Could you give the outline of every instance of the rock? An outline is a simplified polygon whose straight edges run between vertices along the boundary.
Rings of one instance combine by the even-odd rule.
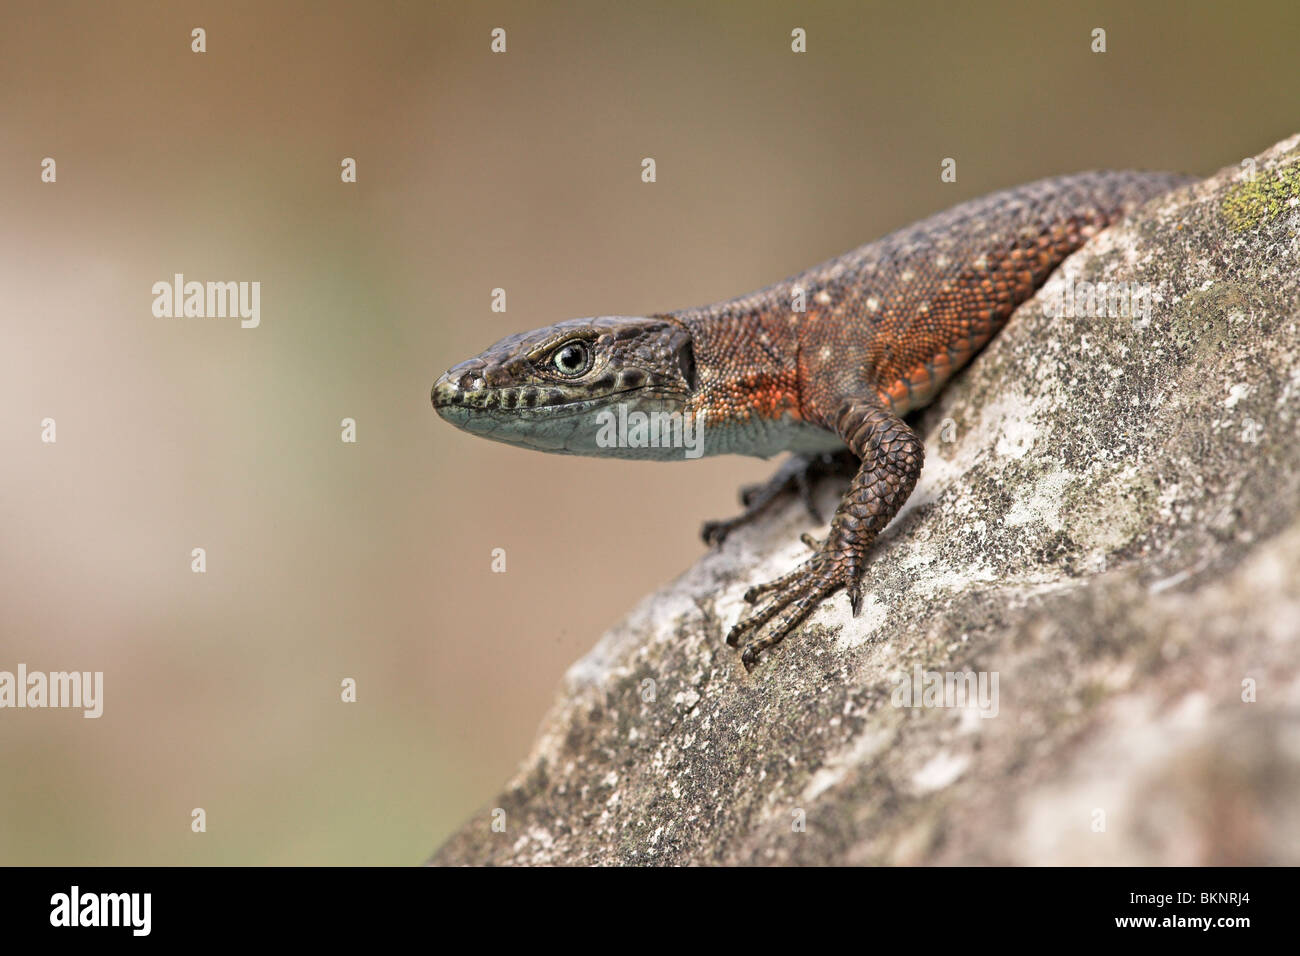
[[[573,666],[528,758],[502,794],[437,851],[435,864],[1300,864],[1300,255],[1300,139],[1297,135],[1257,158],[1252,182],[1240,166],[1157,200],[1074,255],[916,425],[928,445],[925,472],[907,507],[877,543],[866,573],[862,614],[853,619],[842,591],[748,675],[722,638],[742,611],[742,592],[801,561],[807,519],[794,500],[733,538],[636,609]],[[902,706],[901,688],[925,674],[983,674],[990,706]],[[1086,306],[1087,280],[1117,298],[1150,287],[1139,317],[1068,318],[1067,296]],[[830,514],[843,485],[819,488],[824,514]]]

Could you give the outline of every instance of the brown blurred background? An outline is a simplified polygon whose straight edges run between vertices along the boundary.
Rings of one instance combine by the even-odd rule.
[[[529,3],[87,3],[7,2],[0,38],[0,452],[0,669],[105,671],[105,716],[87,721],[78,711],[0,710],[0,864],[416,863],[501,785],[525,750],[565,668],[636,601],[699,556],[698,523],[734,512],[736,486],[766,476],[772,463],[726,458],[670,465],[552,457],[473,439],[436,419],[427,394],[438,373],[506,334],[580,314],[632,314],[703,304],[769,283],[958,201],[1027,179],[1093,167],[1169,168],[1205,174],[1300,130],[1295,45],[1300,5],[1201,4]],[[244,331],[236,320],[154,318],[151,285],[179,271],[191,279],[261,281],[261,328]],[[958,183],[939,183],[942,158],[957,158]],[[506,28],[508,53],[489,53],[489,31]],[[340,160],[356,158],[359,183],[340,183]],[[342,418],[358,420],[358,444],[339,441]],[[789,52],[794,26],[808,30],[808,53]],[[358,680],[358,703],[339,703],[343,678]],[[1089,52],[1092,28],[1106,28],[1108,53]],[[207,574],[190,572],[192,548],[207,548]],[[657,159],[658,183],[639,181],[644,156]],[[44,417],[57,419],[57,445],[39,441]],[[43,157],[57,160],[57,184],[39,181]],[[208,833],[190,832],[192,808],[207,810]],[[488,309],[496,286],[508,290],[508,313]],[[207,30],[207,53],[190,52],[193,27]],[[508,573],[490,572],[495,547],[507,550]]]

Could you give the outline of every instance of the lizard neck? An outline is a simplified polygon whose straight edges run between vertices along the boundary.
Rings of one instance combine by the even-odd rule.
[[[718,422],[730,419],[775,418],[785,414],[800,416],[795,327],[793,319],[780,315],[767,297],[757,301],[738,300],[673,314],[691,333],[698,380],[695,402]]]
[[[695,412],[705,414],[707,442],[711,453],[736,453],[767,457],[785,450],[816,452],[842,447],[838,437],[807,419],[801,397],[798,324],[801,316],[790,309],[790,300],[774,290],[698,309],[669,314],[691,331],[698,385],[690,403]]]

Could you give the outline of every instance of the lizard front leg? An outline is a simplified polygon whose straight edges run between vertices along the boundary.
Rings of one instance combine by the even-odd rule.
[[[919,437],[897,416],[874,398],[860,398],[844,401],[832,422],[837,433],[862,462],[833,518],[827,538],[802,566],[774,581],[748,589],[744,597],[748,603],[761,605],[731,629],[726,642],[734,648],[747,636],[741,659],[747,670],[753,667],[762,651],[778,643],[828,596],[841,588],[847,588],[854,615],[861,606],[861,576],[868,548],[906,501],[920,475],[925,449]],[[804,541],[815,544],[808,535]]]

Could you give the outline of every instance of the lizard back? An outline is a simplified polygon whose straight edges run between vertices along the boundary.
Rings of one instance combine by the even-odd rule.
[[[817,444],[807,428],[827,428],[844,398],[874,396],[900,415],[929,403],[945,382],[977,353],[1022,302],[1030,298],[1059,264],[1091,236],[1155,196],[1193,180],[1177,174],[1125,171],[1083,173],[1041,180],[965,202],[754,293],[701,308],[668,313],[691,329],[698,366],[711,372],[700,381],[700,407],[707,409],[715,425],[730,423],[757,445],[782,444],[797,449]]]

